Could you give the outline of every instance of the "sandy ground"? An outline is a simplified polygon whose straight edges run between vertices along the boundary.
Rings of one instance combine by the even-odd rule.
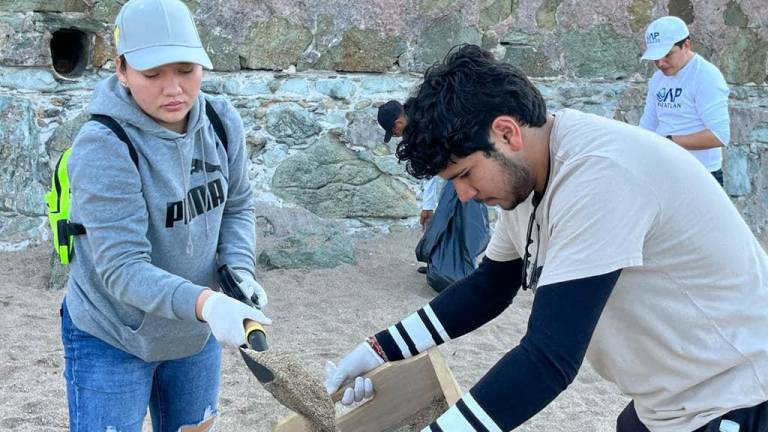
[[[419,234],[414,231],[396,233],[358,243],[358,264],[318,270],[278,270],[262,273],[259,278],[271,297],[266,312],[275,322],[268,332],[272,349],[294,355],[311,371],[320,377],[325,360],[334,360],[368,336],[406,316],[431,299],[434,294],[416,268],[413,250]],[[49,251],[47,245],[24,251],[0,254],[0,411],[0,431],[60,431],[68,429],[58,308],[64,293],[47,291]],[[611,384],[604,381],[585,363],[575,382],[548,407],[519,429],[523,431],[613,431],[616,417],[627,401]],[[440,348],[463,391],[467,391],[504,353],[515,346],[524,333],[532,298],[530,292],[522,292],[504,315],[471,334]],[[270,431],[275,423],[290,412],[269,395],[248,371],[235,349],[225,349],[218,431]]]

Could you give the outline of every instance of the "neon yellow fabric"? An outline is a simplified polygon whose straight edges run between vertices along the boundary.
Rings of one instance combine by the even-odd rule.
[[[69,264],[73,246],[73,236],[68,234],[67,229],[67,224],[69,216],[70,202],[70,194],[67,170],[67,161],[71,153],[71,148],[68,148],[61,156],[52,174],[51,190],[44,195],[44,199],[46,203],[51,230],[53,237],[53,246],[62,264]]]

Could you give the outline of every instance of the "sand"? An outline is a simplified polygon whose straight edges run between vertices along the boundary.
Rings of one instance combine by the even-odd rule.
[[[304,416],[316,432],[336,432],[335,411],[334,404],[320,380],[310,372],[297,360],[293,356],[279,353],[279,348],[273,348],[267,351],[259,352],[249,349],[244,349],[243,354],[271,371],[274,375],[274,379],[268,382],[262,382],[263,387],[282,405]]]
[[[424,276],[417,273],[413,250],[420,233],[413,231],[392,234],[358,243],[357,265],[343,265],[333,269],[276,270],[260,273],[259,278],[271,298],[265,312],[275,323],[267,328],[270,346],[295,358],[321,381],[326,360],[335,361],[365,338],[411,313],[433,298],[434,293],[425,283]],[[63,363],[58,312],[63,293],[47,291],[49,253],[48,245],[19,252],[0,253],[0,389],[0,431],[66,431],[68,425],[63,375]],[[615,430],[615,418],[628,401],[613,385],[602,380],[585,364],[575,382],[550,405],[518,430],[557,432],[606,432]],[[530,292],[521,292],[507,311],[497,319],[471,334],[443,345],[441,351],[462,389],[466,390],[523,337],[532,300]],[[249,372],[237,350],[226,348],[223,355],[219,431],[268,431],[290,411],[276,401]]]
[[[403,420],[401,424],[389,430],[383,432],[418,432],[433,422],[444,412],[448,409],[448,405],[443,397],[433,399],[429,406],[424,408],[413,415]]]

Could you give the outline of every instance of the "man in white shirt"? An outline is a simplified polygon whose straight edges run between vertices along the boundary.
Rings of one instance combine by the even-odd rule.
[[[475,271],[447,288],[423,307],[366,339],[336,364],[326,367],[326,390],[331,394],[344,383],[386,362],[407,358],[476,330],[505,311],[522,288],[534,297],[525,335],[465,395],[422,432],[449,431],[507,431],[517,428],[550,403],[573,381],[586,358],[595,371],[632,399],[617,419],[616,432],[766,432],[768,426],[768,256],[729,198],[708,171],[682,148],[651,132],[622,122],[569,109],[548,113],[543,96],[520,70],[472,44],[453,49],[443,62],[428,69],[420,86],[407,105],[408,125],[395,153],[410,174],[419,179],[438,175],[452,183],[461,202],[479,201],[502,208],[483,261]],[[374,385],[360,377],[344,394],[343,404],[371,395]],[[471,355],[458,359],[473,367]],[[487,331],[507,331],[501,327],[490,327]],[[380,313],[374,303],[368,313]]]
[[[722,185],[722,147],[728,144],[730,136],[728,107],[727,105],[729,90],[722,74],[716,67],[692,50],[688,27],[679,17],[666,16],[656,20],[649,25],[645,33],[646,50],[641,58],[653,61],[657,68],[649,83],[644,112],[640,121],[640,126],[665,137],[686,149],[702,163]]]

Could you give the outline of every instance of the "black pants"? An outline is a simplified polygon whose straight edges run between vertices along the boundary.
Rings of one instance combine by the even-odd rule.
[[[725,185],[724,184],[723,175],[722,169],[720,169],[716,171],[712,171],[711,173],[721,186]]]
[[[718,432],[722,420],[732,420],[740,425],[739,432],[768,432],[768,401],[767,401],[752,407],[739,409],[727,413],[721,417],[715,419],[693,432]],[[630,402],[617,418],[617,432],[649,432],[645,425],[640,422],[634,407],[634,402]]]

